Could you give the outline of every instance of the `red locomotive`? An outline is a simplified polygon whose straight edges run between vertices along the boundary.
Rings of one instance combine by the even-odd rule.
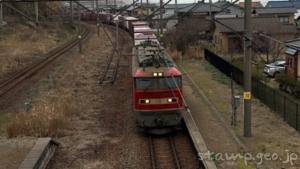
[[[182,92],[182,75],[173,62],[166,54],[161,46],[153,40],[148,40],[134,47],[133,52],[132,66],[133,70],[133,108],[137,115],[137,122],[138,126],[155,132],[168,130],[178,126],[181,124],[181,118],[180,111],[183,107]]]
[[[164,49],[160,44],[153,30],[149,27],[147,22],[140,21],[136,18],[128,16],[120,16],[115,17],[115,15],[108,13],[99,13],[99,19],[104,23],[114,25],[117,21],[119,26],[127,31],[132,35],[134,42],[132,62],[133,90],[133,109],[137,117],[137,125],[142,128],[147,130],[152,133],[161,134],[168,132],[181,125],[181,116],[180,111],[183,107],[182,84],[182,75],[170,57],[169,58]]]

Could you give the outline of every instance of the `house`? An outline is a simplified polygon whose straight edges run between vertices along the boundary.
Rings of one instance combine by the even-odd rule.
[[[278,18],[280,22],[287,24],[293,24],[294,22],[295,13],[297,13],[297,10],[293,7],[264,7],[260,8],[254,8],[252,13],[256,16],[263,17]]]
[[[164,12],[162,16],[163,22],[163,26],[168,30],[174,29],[178,22],[178,18],[175,12],[176,7],[177,9],[177,11],[181,9],[190,6],[192,6],[196,3],[187,3],[185,4],[177,4],[177,8],[175,5],[176,4],[167,4],[164,8]],[[155,15],[157,16],[153,17],[153,20],[157,21],[152,24],[157,26],[155,27],[158,27],[158,20],[160,19],[160,17],[159,15]]]
[[[285,52],[286,56],[287,69],[286,70],[287,74],[291,76],[292,77],[299,79],[300,75],[300,61],[299,57],[300,53],[300,38],[289,41],[286,42],[286,46],[287,48]]]
[[[221,18],[217,19],[214,33],[213,34],[213,43],[219,51],[226,53],[243,53],[243,43],[244,21],[244,17],[239,18]],[[276,39],[283,41],[290,39],[294,39],[297,32],[295,25],[289,24],[284,24],[279,22],[278,18],[274,18],[252,17],[252,30],[259,35],[258,33],[263,33]],[[230,28],[224,25],[230,26]]]
[[[295,11],[294,19],[295,21],[294,22],[296,23],[297,27],[300,27],[300,23],[299,19],[300,13],[300,0],[295,0],[293,1],[269,1],[266,5],[266,7],[281,8],[294,8],[298,11],[296,13]]]
[[[256,8],[263,7],[262,3],[259,1],[252,1],[252,5],[251,3],[252,8]],[[245,7],[245,3],[243,2],[239,2],[239,4],[238,5],[243,8]]]
[[[230,3],[229,1],[219,0],[219,1],[214,3],[213,5],[217,7],[221,8],[222,12],[217,13],[215,16],[215,18],[225,18],[232,17],[230,18],[235,17],[240,17],[244,16],[244,9],[238,5]],[[222,10],[223,9],[225,10]]]

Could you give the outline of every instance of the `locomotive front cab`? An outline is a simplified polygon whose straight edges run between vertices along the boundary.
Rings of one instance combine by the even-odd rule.
[[[135,101],[134,105],[136,111],[169,111],[174,110],[181,109],[183,105],[182,102],[182,81],[181,76],[171,76],[167,77],[138,77],[134,79],[134,85],[135,91],[134,95]]]

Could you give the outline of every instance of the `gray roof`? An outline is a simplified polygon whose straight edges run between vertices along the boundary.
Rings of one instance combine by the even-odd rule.
[[[196,3],[186,3],[184,4],[177,4],[177,9],[184,8],[185,7],[194,5]],[[175,9],[175,4],[167,4],[165,7],[165,9]]]
[[[271,34],[274,33],[296,33],[297,31],[296,26],[292,24],[284,24],[280,22],[278,18],[270,18],[254,17],[256,18],[252,18],[252,27],[253,31],[269,33]],[[216,25],[217,29],[221,32],[228,33],[233,33],[234,31],[239,32],[243,32],[244,30],[244,18],[219,18],[221,19],[217,19]],[[234,29],[232,30],[225,26],[228,26]]]
[[[267,2],[266,7],[294,7],[298,9],[300,8],[300,2],[299,0],[297,1],[292,2],[285,0],[287,1],[268,1],[268,4]]]
[[[293,7],[266,7],[262,8],[256,8],[252,10],[255,10],[257,14],[272,14],[287,13],[295,13],[298,11]]]
[[[300,50],[300,38],[299,38],[286,42],[286,46],[287,46],[294,49]],[[291,50],[290,52],[292,52]]]
[[[210,5],[209,3],[205,3],[198,1],[199,2],[192,5],[179,9],[178,12],[184,13],[188,12],[197,13],[206,13],[210,11]],[[213,12],[217,12],[221,10],[222,9],[213,5],[211,7],[211,11]]]

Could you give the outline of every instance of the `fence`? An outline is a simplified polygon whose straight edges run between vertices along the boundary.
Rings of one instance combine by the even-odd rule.
[[[280,91],[272,88],[268,86],[258,79],[252,76],[252,94],[271,109],[280,115],[289,125],[293,127],[300,132],[300,116],[299,118],[300,108],[299,103],[290,96],[285,95]],[[216,54],[212,52],[205,48],[205,59],[211,64],[221,71],[221,72],[230,77],[238,84],[243,85],[243,71],[233,65]]]

